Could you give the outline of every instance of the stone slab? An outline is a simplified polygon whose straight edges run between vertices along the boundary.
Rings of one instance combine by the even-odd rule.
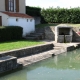
[[[4,56],[6,57],[1,57],[0,60],[0,73],[6,72],[11,70],[17,68],[17,58],[12,56]]]

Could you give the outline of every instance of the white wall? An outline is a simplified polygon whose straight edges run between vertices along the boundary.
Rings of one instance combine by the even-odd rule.
[[[8,21],[8,25],[11,26],[11,25],[14,26],[21,26],[23,29],[23,36],[27,36],[25,35],[31,33],[29,32],[34,32],[35,30],[35,22],[33,18],[32,18],[27,19],[29,18],[20,18],[14,17],[9,17]],[[16,22],[16,18],[19,20],[17,21]],[[30,22],[31,19],[33,20],[31,21]],[[28,22],[27,21],[27,20],[28,19]]]
[[[2,26],[7,26],[8,24],[8,20],[9,16],[0,12],[0,16],[2,16]]]
[[[42,23],[41,22],[41,18],[39,17],[33,16],[35,20],[35,25]]]

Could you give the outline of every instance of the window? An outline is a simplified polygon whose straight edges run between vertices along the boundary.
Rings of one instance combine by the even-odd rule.
[[[8,5],[9,3],[9,11],[12,11],[13,13],[14,9],[14,0],[9,0]]]
[[[16,18],[17,23],[18,22],[18,18]]]
[[[30,19],[30,22],[32,22],[32,19]]]
[[[19,0],[5,0],[5,10],[8,11],[15,12],[19,12]]]
[[[28,18],[27,21],[28,23]]]

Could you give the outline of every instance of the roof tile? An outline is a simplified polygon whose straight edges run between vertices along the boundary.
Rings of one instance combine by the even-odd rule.
[[[9,12],[1,12],[9,16],[16,17],[29,18],[33,18],[33,17],[26,14],[21,13]]]

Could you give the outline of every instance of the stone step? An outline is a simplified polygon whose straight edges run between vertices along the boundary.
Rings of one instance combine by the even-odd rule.
[[[35,34],[35,36],[33,33],[32,35],[28,35],[25,37],[42,37],[44,35],[39,35]]]
[[[43,35],[45,33],[29,33],[32,34]]]
[[[31,34],[27,36],[36,36],[43,37],[45,35],[41,34]]]
[[[25,39],[30,40],[39,40],[39,38],[34,36],[27,36],[29,37],[25,37]]]
[[[67,44],[61,43],[55,43],[54,46],[57,47],[63,47]]]
[[[57,50],[63,49],[62,48],[62,47],[52,47]]]
[[[46,52],[42,53],[41,53],[34,55],[30,56],[17,59],[17,61],[19,64],[23,64],[23,66],[27,66],[28,65],[42,60],[48,58],[52,56],[52,55]]]
[[[53,56],[54,55],[55,55],[65,52],[65,50],[63,49],[57,50],[53,49],[51,50],[45,51],[38,54],[33,55],[21,58],[19,58],[18,57],[17,62],[23,64],[23,66],[25,66],[36,62],[40,61],[44,59],[46,59]]]
[[[40,35],[35,35],[31,34],[33,35],[30,34],[25,36],[28,37],[38,37]]]
[[[44,33],[30,33],[28,36],[27,34],[25,38],[29,40],[43,40],[44,38]]]

